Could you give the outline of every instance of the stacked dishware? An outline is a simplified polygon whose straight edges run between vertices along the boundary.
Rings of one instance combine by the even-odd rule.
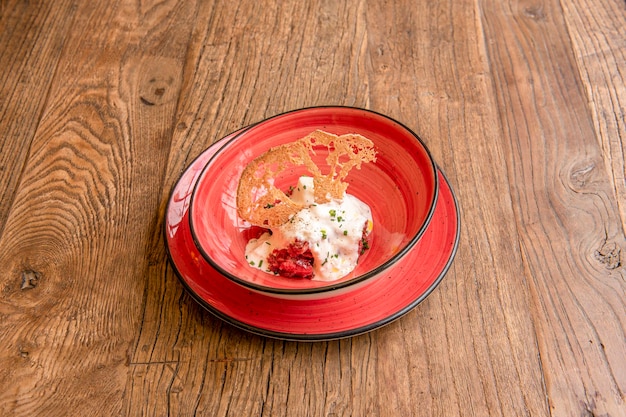
[[[231,324],[257,334],[288,340],[326,340],[352,336],[378,328],[406,314],[427,297],[442,280],[453,260],[459,240],[459,219],[457,202],[449,183],[422,140],[406,126],[384,115],[364,109],[328,106],[300,109],[275,116],[233,133],[215,142],[191,163],[174,187],[170,197],[165,216],[165,239],[172,267],[191,296],[211,313]],[[369,239],[369,248],[360,258],[353,272],[337,280],[295,279],[267,273],[249,266],[245,256],[251,225],[239,217],[237,210],[237,189],[243,170],[249,163],[269,149],[300,139],[316,129],[337,135],[358,134],[370,139],[376,147],[376,162],[366,164],[347,175],[348,192],[366,203],[371,209],[374,226]],[[302,173],[297,168],[282,171],[275,182],[282,187],[295,183]],[[315,153],[315,163],[324,166],[325,154]]]

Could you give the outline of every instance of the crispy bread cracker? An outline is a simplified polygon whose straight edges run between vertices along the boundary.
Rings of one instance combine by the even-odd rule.
[[[359,134],[347,134],[339,136],[318,130],[301,139],[272,148],[249,163],[244,170],[238,184],[237,199],[238,216],[254,225],[272,227],[284,224],[296,213],[304,207],[290,199],[288,195],[274,185],[274,178],[290,166],[305,166],[314,180],[315,202],[324,203],[333,199],[342,199],[348,185],[343,181],[353,167],[360,169],[362,163],[376,161],[376,153],[372,141]],[[328,152],[326,160],[330,168],[325,175],[313,161],[312,156],[321,148],[326,148]]]

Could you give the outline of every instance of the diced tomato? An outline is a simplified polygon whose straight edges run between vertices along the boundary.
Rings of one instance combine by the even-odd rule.
[[[291,278],[304,278],[308,279],[312,278],[314,274],[313,269],[314,258],[307,242],[296,240],[285,248],[280,249],[276,249],[267,257],[268,265],[268,269],[272,272],[281,276]],[[359,254],[362,255],[369,247],[369,236],[367,232],[367,222],[363,228],[362,237],[359,242]],[[259,228],[263,231],[267,231],[267,229]]]
[[[313,264],[314,258],[310,250],[307,242],[295,241],[286,248],[280,249],[276,249],[268,256],[269,270],[281,276],[292,278],[313,278]]]

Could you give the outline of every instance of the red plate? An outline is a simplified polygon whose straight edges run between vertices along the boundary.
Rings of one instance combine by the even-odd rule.
[[[415,307],[432,292],[444,276],[453,260],[459,240],[459,216],[455,197],[445,176],[439,171],[440,190],[434,214],[429,226],[413,249],[392,267],[386,275],[366,286],[358,288],[351,292],[317,300],[282,299],[254,292],[229,280],[216,271],[202,256],[194,244],[189,225],[189,206],[194,186],[205,165],[220,146],[234,136],[236,132],[217,142],[207,149],[189,166],[173,189],[166,212],[165,225],[165,239],[172,266],[187,290],[197,302],[219,318],[238,327],[256,334],[288,340],[327,340],[352,336],[376,329],[402,316]]]

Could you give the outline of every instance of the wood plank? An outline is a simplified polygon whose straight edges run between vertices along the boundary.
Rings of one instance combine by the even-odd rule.
[[[623,33],[626,26],[626,5],[616,2],[601,2],[597,4],[586,1],[575,2],[560,2],[564,12],[564,19],[571,37],[577,67],[591,108],[596,134],[608,174],[608,179],[612,185],[621,218],[622,228],[626,230],[626,145],[626,122],[625,118],[626,100],[626,38]],[[600,254],[609,258],[609,263],[619,261],[620,257],[616,247],[610,244]]]
[[[523,277],[522,260],[517,242],[518,232],[511,220],[514,216],[509,190],[497,110],[494,100],[480,19],[481,12],[475,2],[431,3],[427,8],[396,8],[388,11],[386,26],[371,43],[378,46],[377,54],[372,57],[372,73],[380,76],[378,83],[370,82],[372,92],[392,114],[412,122],[411,126],[423,136],[443,170],[451,180],[460,202],[462,230],[462,240],[452,271],[439,288],[415,313],[402,322],[405,354],[413,371],[407,381],[428,381],[427,385],[411,386],[412,391],[421,393],[419,401],[406,408],[430,407],[425,415],[518,415],[523,412],[533,415],[544,415],[548,413],[531,316],[526,304],[529,295],[526,281],[517,277]],[[396,29],[399,36],[410,36],[415,32],[427,32],[413,41],[390,39],[385,35]],[[380,337],[381,352],[394,351],[389,345],[389,338]],[[378,10],[373,16],[384,15],[385,10]],[[391,372],[386,383],[391,383],[394,377]]]
[[[614,183],[610,175],[613,155],[602,148],[588,104],[589,99],[574,55],[569,47],[572,42],[560,2],[552,1],[539,5],[531,1],[494,2],[481,2],[482,13],[504,132],[511,140],[505,141],[511,193],[515,209],[523,257],[533,297],[532,306],[551,413],[555,415],[623,415],[626,344],[626,315],[624,269],[619,263],[610,266],[597,256],[607,244],[624,248],[624,232],[621,226]],[[568,5],[570,19],[587,6]],[[592,71],[590,77],[602,75]]]
[[[232,35],[232,20],[236,19],[238,7],[224,4],[218,5],[208,2],[200,2],[196,11],[185,62],[180,96],[176,112],[168,165],[163,186],[159,191],[160,205],[158,221],[152,230],[146,254],[151,261],[144,274],[149,278],[150,285],[146,287],[141,324],[137,341],[130,354],[130,367],[126,386],[127,396],[125,406],[127,415],[152,415],[164,410],[175,415],[225,415],[224,410],[229,407],[233,388],[226,376],[242,367],[257,366],[258,353],[251,352],[244,346],[242,354],[235,350],[224,352],[225,346],[238,346],[239,332],[227,329],[222,333],[222,323],[201,309],[183,290],[172,270],[167,267],[162,231],[162,224],[165,207],[171,188],[184,168],[206,147],[216,139],[241,126],[241,118],[247,106],[238,105],[239,101],[228,97],[224,90],[228,87],[234,98],[252,91],[241,91],[241,78],[248,64],[245,60],[237,60],[238,55],[245,56],[245,51],[230,42]],[[260,404],[256,402],[254,414],[244,404],[242,415],[257,415]],[[250,382],[239,381],[241,391],[248,393],[251,388]],[[207,31],[215,32],[217,39],[207,39]],[[259,371],[249,371],[247,375],[258,375]],[[166,334],[162,333],[163,328],[172,329]],[[261,346],[262,340],[258,339],[256,346]]]
[[[231,3],[201,4],[189,51],[168,166],[162,201],[163,211],[170,190],[183,169],[203,149],[215,140],[234,130],[273,114],[299,107],[321,104],[343,104],[352,89],[358,88],[345,72],[345,62],[327,58],[330,53],[340,56],[360,46],[332,38],[337,23],[348,25],[359,10],[345,9],[337,16],[333,5],[291,1],[270,9],[258,3],[251,8],[235,7]],[[326,366],[335,378],[322,381],[321,365],[311,368],[312,356],[322,365],[328,349],[324,343],[314,346],[270,340],[250,335],[222,323],[197,307],[189,297],[181,294],[181,287],[171,268],[163,272],[165,256],[161,234],[155,234],[150,252],[154,267],[149,273],[152,285],[148,289],[140,337],[130,365],[135,368],[126,387],[132,394],[127,405],[128,414],[148,413],[166,406],[172,414],[227,415],[316,415],[323,410],[350,410],[350,376],[340,377],[337,367],[331,363]],[[330,74],[342,74],[333,87],[321,90],[311,88],[311,78]],[[316,391],[308,392],[313,383],[324,385],[320,392],[332,393],[337,384],[347,388],[343,395],[335,393],[332,401],[317,397]],[[160,333],[160,328],[171,327],[173,323],[180,323],[175,339]],[[334,40],[332,44],[318,48],[311,47],[323,37]],[[350,340],[342,351],[345,360],[350,360]],[[321,26],[304,24],[317,19],[327,22]],[[340,342],[332,342],[332,350]]]
[[[156,227],[163,175],[169,148],[190,26],[181,23],[194,20],[195,4],[171,1],[138,4],[127,2],[87,2],[78,6],[60,61],[43,114],[0,245],[0,276],[2,280],[2,323],[0,327],[3,343],[0,378],[7,389],[2,394],[0,407],[7,415],[65,415],[69,409],[75,415],[119,415],[124,413],[124,391],[130,359],[128,353],[135,340],[141,316],[142,296],[148,282],[144,272],[151,260],[145,258],[146,243]],[[31,271],[36,277],[34,288],[21,288],[22,278]]]
[[[60,2],[54,5],[46,4],[36,7],[25,2],[2,2],[0,9],[0,51],[0,128],[0,235],[1,235],[20,181],[33,137],[37,129],[41,114],[48,97],[50,83],[55,71],[65,39],[71,25],[74,12],[71,2]]]

